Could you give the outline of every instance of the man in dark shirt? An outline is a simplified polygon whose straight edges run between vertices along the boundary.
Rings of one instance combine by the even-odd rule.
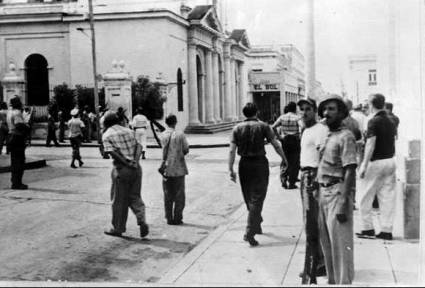
[[[243,114],[247,119],[243,122],[237,125],[233,130],[231,138],[229,158],[229,167],[230,177],[232,181],[236,182],[236,174],[233,169],[233,165],[235,160],[236,150],[241,157],[239,164],[239,177],[243,195],[248,211],[248,217],[246,231],[244,238],[252,246],[256,246],[259,244],[254,238],[255,234],[262,234],[261,224],[262,220],[261,214],[264,200],[267,192],[269,173],[269,167],[265,149],[265,140],[271,143],[277,153],[281,156],[282,160],[287,166],[287,162],[280,144],[269,125],[257,119],[257,108],[255,104],[251,103],[247,103],[243,109]]]
[[[359,172],[360,181],[359,190],[363,192],[360,203],[360,208],[362,223],[362,231],[356,234],[360,237],[371,237],[375,236],[372,215],[372,201],[377,194],[380,212],[380,222],[381,232],[375,237],[387,240],[392,240],[392,233],[396,196],[395,192],[396,176],[396,165],[394,160],[396,127],[392,121],[384,110],[385,98],[382,94],[374,94],[369,97],[369,104],[373,117],[369,120],[366,135],[366,143],[364,159],[360,167]]]
[[[386,102],[385,105],[385,110],[387,113],[388,117],[394,124],[396,128],[396,138],[398,134],[398,128],[400,121],[398,117],[392,112],[393,108],[393,104],[389,102]]]

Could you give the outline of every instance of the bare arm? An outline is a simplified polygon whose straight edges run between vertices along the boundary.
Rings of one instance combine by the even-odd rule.
[[[367,139],[365,149],[364,159],[362,163],[360,168],[359,173],[360,178],[364,178],[365,174],[371,158],[375,149],[376,141],[376,136],[374,136]]]
[[[276,133],[274,134],[279,135],[278,131],[277,130],[278,127],[281,126],[281,120],[280,122],[279,117],[274,123],[271,128],[272,128],[272,130]]]
[[[236,144],[232,142],[230,144],[229,156],[228,163],[231,180],[234,182],[236,182],[236,174],[233,169],[234,164],[236,155]]]
[[[278,155],[282,158],[282,162],[286,163],[287,166],[287,160],[284,154],[281,144],[277,139],[273,139],[271,142],[271,143],[275,150]]]

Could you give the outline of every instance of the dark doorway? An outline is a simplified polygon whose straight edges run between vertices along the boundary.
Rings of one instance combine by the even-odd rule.
[[[258,93],[254,93],[254,102],[258,108],[258,118],[263,121],[270,124],[274,122],[280,115],[280,92],[260,92]]]
[[[48,68],[48,64],[46,59],[42,55],[38,54],[32,54],[25,60],[26,80],[27,100],[27,104],[31,106],[43,106],[48,105],[49,101],[49,91]]]
[[[197,88],[198,94],[198,115],[199,119],[203,124],[204,120],[204,104],[203,93],[204,89],[203,84],[203,77],[204,77],[203,73],[203,69],[201,60],[199,56],[198,55],[196,59],[197,65],[197,84],[198,90]]]

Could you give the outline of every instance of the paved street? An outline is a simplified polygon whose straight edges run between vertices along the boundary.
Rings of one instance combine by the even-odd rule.
[[[0,266],[0,280],[48,280],[89,281],[143,281],[154,282],[181,257],[218,226],[226,221],[226,217],[241,205],[241,196],[238,186],[227,180],[227,149],[214,149],[192,150],[189,156],[189,167],[191,175],[187,180],[187,206],[184,220],[186,224],[180,227],[166,225],[163,216],[163,200],[160,176],[157,171],[160,161],[160,149],[150,149],[147,156],[148,160],[142,162],[143,168],[143,198],[147,207],[147,219],[151,226],[151,232],[147,241],[139,240],[136,222],[133,215],[129,215],[128,228],[125,238],[111,238],[102,233],[109,225],[111,215],[109,197],[111,161],[100,159],[96,148],[85,148],[81,151],[85,164],[83,168],[75,170],[69,167],[71,148],[58,148],[30,147],[26,154],[48,159],[48,168],[26,171],[23,181],[31,187],[26,191],[17,191],[9,190],[9,173],[0,174],[0,212],[2,237],[0,239],[0,262],[8,264]]]

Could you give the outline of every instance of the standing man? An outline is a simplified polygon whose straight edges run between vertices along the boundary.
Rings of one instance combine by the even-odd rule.
[[[320,160],[318,169],[319,195],[319,219],[320,239],[324,255],[329,284],[351,284],[354,276],[353,249],[353,197],[352,192],[355,181],[357,164],[356,157],[356,144],[353,134],[346,128],[342,124],[343,119],[348,116],[348,110],[340,95],[329,95],[319,104],[318,113],[320,117],[325,118],[325,122],[329,129],[329,133],[323,146],[320,151]]]
[[[281,126],[281,131],[283,135],[280,135],[280,139],[282,144],[282,148],[288,161],[288,166],[286,172],[287,173],[283,173],[282,185],[285,189],[296,189],[297,187],[295,184],[297,180],[299,171],[300,143],[300,136],[299,117],[296,113],[297,106],[295,102],[290,102],[287,106],[287,110],[288,112],[278,118],[272,127],[276,134],[279,135],[277,129],[277,128]]]
[[[9,129],[8,127],[7,120],[8,108],[6,103],[4,102],[0,102],[0,156],[2,153],[3,147],[5,143],[9,133]]]
[[[386,102],[385,105],[385,110],[387,113],[388,118],[394,123],[396,130],[396,139],[398,135],[398,129],[400,121],[398,117],[392,112],[393,110],[393,104],[389,102]]]
[[[60,143],[64,143],[65,133],[65,116],[62,110],[61,109],[58,113],[59,129],[59,141]]]
[[[72,149],[72,161],[70,167],[75,168],[73,169],[77,168],[75,165],[75,161],[76,159],[79,163],[79,167],[80,167],[84,164],[81,158],[80,150],[81,142],[83,138],[83,130],[85,126],[83,122],[79,119],[79,110],[75,107],[70,113],[72,117],[68,122],[67,124],[69,129],[69,136],[70,142]]]
[[[57,140],[56,133],[56,125],[55,120],[52,114],[50,113],[49,112],[48,119],[47,136],[46,143],[46,147],[50,147],[51,146],[50,144],[52,140],[54,144],[57,147],[61,146],[60,145]]]
[[[165,122],[168,128],[163,134],[162,142],[163,150],[163,158],[166,162],[166,177],[163,177],[164,205],[165,209],[165,216],[168,225],[179,225],[183,224],[183,210],[185,206],[185,176],[188,175],[188,170],[185,159],[185,155],[187,155],[189,151],[189,146],[184,133],[175,130],[177,122],[177,117],[171,113],[170,115],[166,117]]]
[[[7,145],[10,152],[11,170],[11,175],[12,189],[24,190],[29,188],[28,186],[22,183],[22,178],[24,173],[25,165],[25,157],[26,139],[28,135],[29,131],[29,127],[25,124],[22,113],[23,107],[19,96],[16,96],[10,100],[10,105],[13,109],[8,111],[7,120],[9,129],[9,133]]]
[[[275,150],[281,157],[283,162],[287,164],[286,158],[281,147],[269,125],[257,119],[257,108],[255,104],[251,103],[247,103],[243,109],[243,113],[247,120],[234,127],[231,138],[229,158],[229,167],[230,177],[232,181],[236,182],[236,174],[233,169],[235,159],[236,151],[241,157],[239,164],[239,178],[243,195],[248,211],[248,215],[246,233],[244,236],[244,240],[249,242],[250,246],[257,246],[259,243],[254,239],[255,234],[262,234],[261,224],[262,220],[261,214],[264,200],[266,196],[269,178],[269,166],[264,145],[266,140],[272,144]]]
[[[317,123],[316,116],[317,109],[316,102],[312,99],[307,98],[299,101],[298,104],[301,115],[301,119],[305,128],[302,132],[301,141],[300,163],[301,167],[301,179],[300,188],[303,210],[306,238],[306,250],[304,266],[304,270],[302,274],[302,284],[313,284],[317,283],[316,276],[325,276],[322,250],[320,246],[319,227],[318,221],[319,215],[319,211],[318,194],[319,186],[317,182],[317,170],[319,163],[319,148],[323,146],[328,133],[328,129],[326,125],[322,123]]]
[[[137,219],[137,223],[140,228],[140,237],[148,236],[149,230],[145,217],[145,205],[141,198],[142,170],[139,161],[142,150],[140,144],[136,141],[133,131],[128,128],[119,125],[119,120],[116,113],[110,112],[105,115],[104,121],[105,131],[102,137],[105,151],[113,158],[112,183],[111,191],[112,209],[112,228],[104,232],[106,235],[115,236],[121,236],[126,230],[126,225],[128,214],[128,210],[130,207]]]
[[[363,193],[360,204],[360,208],[362,223],[362,231],[356,234],[360,237],[371,237],[375,236],[372,215],[372,205],[375,195],[377,195],[380,212],[380,222],[381,232],[375,237],[387,240],[392,240],[392,232],[395,208],[396,196],[396,166],[394,157],[395,153],[395,148],[396,126],[384,110],[385,98],[382,94],[373,94],[369,96],[369,106],[371,110],[372,117],[369,121],[366,136],[366,143],[364,159],[359,170],[359,175],[361,179],[360,186]]]
[[[137,140],[142,147],[142,159],[146,159],[145,155],[147,143],[147,134],[148,120],[145,115],[141,114],[143,113],[143,108],[138,106],[137,113],[133,118],[131,124],[131,126],[135,132],[135,136]]]

